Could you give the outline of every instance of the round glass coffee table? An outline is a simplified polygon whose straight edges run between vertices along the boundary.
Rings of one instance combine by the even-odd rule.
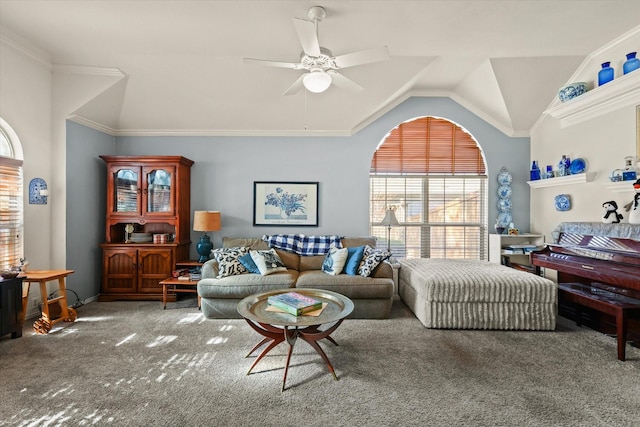
[[[260,360],[281,342],[286,341],[289,346],[285,367],[281,391],[285,390],[286,379],[293,349],[297,339],[301,338],[314,348],[326,363],[329,371],[333,376],[335,380],[338,380],[333,367],[325,353],[319,345],[318,341],[325,338],[337,346],[337,342],[330,336],[353,310],[354,306],[350,299],[338,293],[317,289],[307,289],[289,288],[255,294],[245,298],[239,302],[237,309],[240,314],[254,330],[264,337],[257,345],[253,347],[246,357],[250,356],[263,345],[268,344],[259,354],[247,373],[248,376]],[[295,316],[284,312],[272,311],[267,297],[288,292],[295,292],[322,301],[324,308],[320,314]]]

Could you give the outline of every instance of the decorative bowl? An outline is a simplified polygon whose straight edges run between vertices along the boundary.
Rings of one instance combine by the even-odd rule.
[[[576,82],[567,85],[559,90],[558,96],[561,102],[565,102],[583,94],[587,92],[587,82]]]
[[[6,270],[2,270],[0,273],[0,275],[2,278],[9,279],[17,277],[20,272],[18,271]]]

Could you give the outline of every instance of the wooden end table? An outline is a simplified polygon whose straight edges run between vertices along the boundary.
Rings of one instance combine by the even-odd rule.
[[[161,281],[159,285],[162,285],[163,291],[162,302],[163,300],[163,309],[166,309],[167,299],[167,291],[170,290],[177,293],[197,293],[197,287],[198,281],[184,280],[178,280],[178,278],[171,277]],[[197,295],[197,300],[198,310],[201,306],[201,300],[200,295]]]
[[[34,331],[39,334],[47,334],[51,329],[53,325],[59,322],[74,322],[78,316],[74,308],[68,307],[65,280],[68,275],[74,272],[74,270],[36,270],[22,273],[23,286],[22,293],[22,316],[24,320],[28,303],[29,288],[31,283],[38,283],[40,286],[40,291],[42,302],[42,315],[34,322],[33,327]],[[59,296],[49,299],[46,284],[50,281],[58,281],[59,288],[58,290]],[[50,315],[50,305],[54,303],[59,305],[60,309],[60,316],[53,320]]]
[[[256,294],[243,299],[239,302],[237,310],[252,328],[265,338],[253,347],[246,357],[248,357],[264,344],[268,344],[257,357],[247,373],[248,376],[260,360],[281,342],[286,341],[289,346],[285,367],[281,390],[285,391],[286,379],[293,349],[297,339],[300,338],[307,342],[324,360],[330,373],[338,380],[334,369],[327,356],[317,342],[322,339],[326,339],[337,346],[337,342],[330,336],[353,310],[354,306],[352,301],[345,296],[334,292],[317,289],[284,289]],[[279,312],[267,311],[269,296],[293,291],[327,303],[320,315],[316,316],[296,316]],[[334,323],[326,329],[321,329],[322,325],[326,325]]]

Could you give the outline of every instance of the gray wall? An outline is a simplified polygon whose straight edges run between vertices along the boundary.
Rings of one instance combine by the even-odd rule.
[[[68,252],[75,251],[73,256],[91,258],[93,266],[98,258],[98,246],[104,239],[104,164],[96,157],[100,154],[136,155],[181,155],[193,160],[191,202],[192,210],[220,210],[222,215],[222,231],[211,234],[214,246],[219,248],[222,236],[260,236],[271,233],[337,234],[355,236],[369,235],[369,167],[375,149],[388,132],[404,121],[423,116],[436,116],[452,120],[469,131],[476,139],[484,152],[489,176],[489,227],[493,226],[497,213],[496,174],[505,165],[514,177],[513,187],[514,221],[522,231],[527,231],[529,222],[529,188],[527,184],[529,165],[529,138],[510,138],[449,98],[409,98],[352,137],[178,137],[174,136],[144,137],[115,137],[115,150],[110,137],[76,125],[69,125],[67,156],[67,183],[76,186],[71,193],[76,201],[92,206],[81,210],[68,209]],[[253,227],[253,181],[319,181],[319,224],[318,228],[298,227]],[[192,232],[191,240],[196,243],[201,233]],[[100,274],[99,270],[90,273],[99,281]],[[98,293],[99,285],[92,284],[90,289]],[[102,185],[101,192],[95,193],[95,185]],[[195,244],[191,248],[192,258],[196,257]],[[67,257],[70,269],[74,257]],[[93,228],[89,235],[84,231]],[[84,232],[77,233],[79,226]]]
[[[67,288],[76,292],[82,300],[96,296],[100,290],[102,263],[101,250],[99,246],[105,240],[106,182],[106,165],[98,156],[102,154],[113,154],[115,150],[115,138],[111,136],[72,122],[67,121],[66,127],[67,141],[67,159],[66,182],[67,189],[66,210],[67,214],[66,219],[67,240],[66,251],[66,268],[76,271],[67,278]],[[75,301],[75,296],[68,293],[68,302],[72,305]]]

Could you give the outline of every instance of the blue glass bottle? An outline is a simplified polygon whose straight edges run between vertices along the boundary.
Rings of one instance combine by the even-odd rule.
[[[614,69],[610,66],[610,62],[605,62],[603,63],[602,64],[602,68],[598,73],[598,85],[600,86],[613,80],[614,78]]]
[[[623,65],[623,74],[626,74],[639,68],[640,68],[640,59],[636,58],[636,52],[631,52],[626,55],[627,59],[625,63]]]
[[[537,163],[537,161],[532,161],[532,166],[530,172],[530,180],[532,181],[541,179],[541,176],[539,167]]]

